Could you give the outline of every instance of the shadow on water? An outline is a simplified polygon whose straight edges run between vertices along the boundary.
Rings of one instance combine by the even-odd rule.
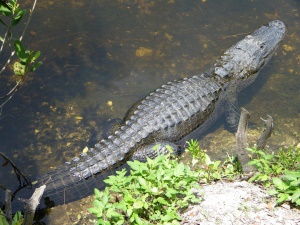
[[[300,112],[298,101],[299,91],[299,54],[296,52],[300,33],[297,12],[299,5],[297,1],[238,1],[202,1],[192,0],[186,1],[120,0],[116,1],[102,0],[95,0],[91,2],[81,1],[66,2],[60,1],[54,3],[50,1],[39,2],[26,39],[29,46],[35,50],[41,50],[44,63],[42,67],[28,79],[26,83],[6,106],[3,112],[6,116],[0,120],[0,149],[31,177],[48,171],[79,154],[85,146],[92,146],[99,138],[110,120],[123,117],[131,105],[161,85],[172,80],[204,72],[222,52],[261,25],[275,19],[281,19],[288,25],[289,31],[284,43],[287,47],[280,47],[277,55],[260,74],[257,81],[240,94],[240,104],[250,110],[255,126],[260,117],[271,114],[281,129],[271,141],[274,146],[296,142],[295,136],[284,133],[300,133],[299,128],[291,124],[298,124]],[[226,152],[226,145],[233,138],[233,134],[223,129],[224,120],[220,120],[200,143],[206,148],[218,154]],[[69,224],[70,216],[66,216],[66,211],[58,207],[45,220],[49,224]],[[0,180],[9,188],[13,183],[1,169]],[[249,132],[254,136],[260,132],[256,126]],[[74,212],[75,216],[82,211],[89,207],[85,205]],[[2,88],[7,83],[0,83]]]

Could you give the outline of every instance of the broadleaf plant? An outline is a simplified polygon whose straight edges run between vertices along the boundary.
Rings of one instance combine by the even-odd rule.
[[[97,216],[98,220],[96,224],[123,224],[128,223],[133,224],[179,224],[181,218],[177,212],[187,207],[189,203],[201,201],[193,193],[192,188],[199,188],[198,182],[198,177],[197,173],[190,170],[189,166],[179,163],[175,160],[171,160],[169,156],[161,155],[154,159],[148,159],[145,163],[137,161],[129,162],[130,170],[129,177],[126,170],[118,171],[116,176],[111,176],[104,181],[109,185],[102,193],[95,188],[95,197],[94,206],[88,210]]]

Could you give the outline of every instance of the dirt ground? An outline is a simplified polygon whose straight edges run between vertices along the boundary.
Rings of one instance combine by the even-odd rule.
[[[271,198],[267,193],[267,190],[257,185],[243,181],[236,181],[234,182],[219,182],[204,186],[202,190],[196,191],[198,196],[204,199],[198,204],[190,206],[186,212],[182,215],[183,219],[181,223],[183,225],[216,225],[220,224],[225,225],[240,225],[244,224],[251,225],[296,225],[300,224],[300,209],[292,208],[289,204],[285,204],[275,207],[275,199]]]

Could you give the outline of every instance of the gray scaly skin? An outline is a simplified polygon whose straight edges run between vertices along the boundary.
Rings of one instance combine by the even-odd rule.
[[[229,97],[238,92],[253,82],[261,68],[265,65],[272,56],[285,34],[285,26],[283,22],[276,20],[260,28],[231,47],[220,57],[216,61],[211,68],[202,74],[176,81],[170,82],[162,86],[135,105],[129,112],[129,116],[121,128],[106,139],[101,141],[93,148],[54,170],[37,178],[37,183],[33,187],[37,187],[43,184],[47,185],[44,195],[57,205],[76,200],[91,194],[96,186],[99,190],[105,186],[103,180],[118,169],[123,168],[135,152],[152,146],[157,141],[163,144],[167,142],[176,142],[203,125],[212,114],[216,118],[225,111],[224,105]]]

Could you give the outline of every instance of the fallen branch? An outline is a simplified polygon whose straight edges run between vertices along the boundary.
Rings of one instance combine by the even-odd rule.
[[[247,143],[247,135],[248,125],[248,121],[250,117],[250,114],[246,109],[242,108],[241,110],[241,114],[240,118],[236,135],[236,148],[238,159],[242,166],[243,172],[244,174],[248,174],[254,171],[255,171],[255,167],[247,165],[250,160],[249,153],[248,155],[246,150],[245,150]]]
[[[43,185],[40,187],[35,189],[35,190],[33,194],[30,199],[25,199],[19,198],[17,199],[23,203],[24,203],[24,220],[23,225],[32,225],[36,209],[45,190],[46,186],[47,185]]]

